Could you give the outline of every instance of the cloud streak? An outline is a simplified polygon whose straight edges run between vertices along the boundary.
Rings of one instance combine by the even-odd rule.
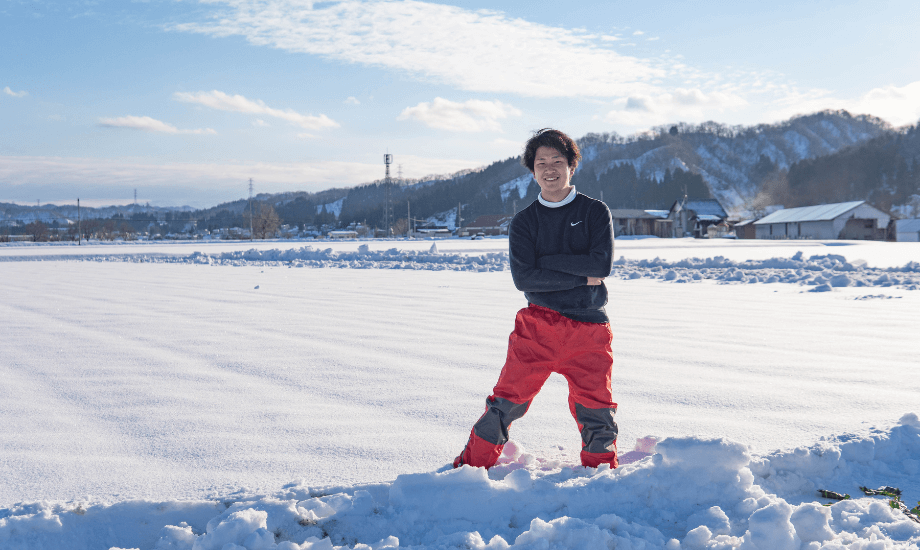
[[[113,118],[99,118],[99,125],[105,127],[134,129],[149,132],[171,134],[216,134],[215,130],[209,128],[205,129],[196,129],[192,130],[186,129],[179,129],[172,125],[148,116],[129,116],[131,115]]]
[[[368,2],[348,1],[324,4],[314,9],[312,3],[295,0],[213,0],[224,6],[212,20],[174,25],[171,29],[220,37],[241,36],[253,44],[316,55],[333,60],[395,70],[469,91],[514,94],[536,97],[615,97],[651,91],[650,80],[667,76],[668,70],[657,60],[641,60],[612,50],[608,41],[584,31],[549,26],[511,18],[499,12],[486,10],[471,11],[457,7],[409,0],[401,2],[374,1]]]
[[[406,107],[396,120],[416,120],[432,128],[461,132],[502,131],[498,119],[521,116],[521,111],[510,105],[497,101],[471,100],[461,103],[437,97],[431,102],[423,102],[413,107]]]
[[[268,116],[284,120],[305,129],[316,130],[339,127],[339,124],[325,115],[305,115],[290,109],[283,110],[270,107],[260,100],[252,100],[240,95],[230,95],[217,90],[207,92],[188,93],[184,92],[176,92],[172,97],[178,101],[202,105],[211,109],[257,115]]]
[[[13,97],[21,98],[27,96],[28,92],[23,90],[18,92],[13,91],[9,86],[5,86],[2,92],[7,95]]]
[[[384,177],[380,163],[351,162],[330,160],[298,163],[284,163],[233,161],[214,163],[165,163],[139,162],[134,159],[115,159],[21,156],[0,156],[0,180],[7,184],[6,193],[28,186],[47,186],[50,182],[71,187],[69,192],[78,193],[84,188],[97,189],[141,184],[149,193],[160,187],[178,186],[197,189],[213,197],[218,192],[245,193],[245,180],[251,176],[265,193],[297,190],[318,191],[334,186],[353,185],[374,181]],[[403,168],[404,177],[417,178],[436,173],[445,174],[479,166],[487,163],[459,159],[422,157],[397,153],[396,158]],[[212,205],[217,203],[204,201],[203,205]]]
[[[858,97],[844,98],[836,96],[828,90],[811,90],[803,92],[793,89],[787,92],[773,105],[773,109],[767,112],[766,118],[777,120],[787,119],[793,116],[826,109],[844,109],[854,114],[870,114],[879,117],[896,126],[920,123],[920,80],[900,87],[891,85],[872,89]]]
[[[715,112],[722,112],[744,108],[748,103],[743,97],[729,92],[713,92],[705,93],[699,89],[678,88],[670,92],[651,95],[641,95],[631,96],[621,103],[619,108],[610,111],[605,118],[606,122],[634,127],[680,121],[689,122],[699,122],[707,119]]]

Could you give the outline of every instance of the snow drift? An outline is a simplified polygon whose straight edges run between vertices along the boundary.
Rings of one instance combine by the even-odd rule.
[[[911,261],[900,267],[875,268],[860,260],[848,261],[844,256],[836,254],[811,255],[807,259],[800,250],[790,258],[775,257],[763,260],[733,260],[720,255],[708,258],[692,258],[670,261],[657,258],[633,260],[620,256],[610,276],[622,279],[655,279],[671,283],[691,283],[709,280],[722,284],[787,283],[811,287],[809,291],[822,292],[841,287],[878,287],[920,290],[920,262]],[[105,262],[164,263],[202,264],[228,266],[284,266],[298,268],[328,268],[442,270],[484,272],[509,270],[509,257],[506,251],[479,253],[441,253],[435,244],[427,251],[393,248],[372,251],[367,244],[362,244],[357,251],[337,251],[332,248],[318,249],[308,245],[297,248],[273,249],[255,249],[209,253],[198,251],[185,255],[129,253],[84,254],[0,257],[0,261],[34,261],[75,260]]]
[[[887,497],[866,497],[834,502],[818,496],[818,488],[859,495],[859,486],[883,484],[902,487],[907,502],[920,498],[920,418],[909,412],[893,427],[859,438],[845,435],[827,438],[811,447],[753,457],[747,446],[727,440],[690,437],[666,438],[653,447],[654,438],[641,439],[637,450],[623,455],[633,461],[613,471],[604,466],[596,470],[536,457],[510,442],[498,465],[489,471],[469,467],[398,476],[392,483],[330,487],[309,487],[293,482],[272,495],[231,495],[215,501],[26,503],[0,511],[0,547],[10,550],[138,548],[164,550],[302,550],[418,548],[504,549],[508,548],[611,549],[867,550],[917,548],[920,543],[920,522],[889,505]]]

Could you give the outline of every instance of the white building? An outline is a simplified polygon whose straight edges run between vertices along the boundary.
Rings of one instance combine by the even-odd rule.
[[[848,202],[786,209],[780,210],[754,222],[757,239],[810,239],[831,240],[835,239],[858,240],[885,240],[890,219],[889,215],[869,205],[864,201]]]
[[[920,242],[920,219],[895,220],[895,240],[898,242]]]
[[[453,236],[451,230],[444,228],[439,228],[435,229],[419,229],[411,232],[410,237],[414,238],[431,239],[445,239]]]

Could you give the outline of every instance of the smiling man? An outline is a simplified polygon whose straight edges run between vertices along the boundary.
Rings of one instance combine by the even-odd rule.
[[[610,212],[604,203],[578,193],[570,181],[581,157],[578,147],[570,137],[558,130],[544,129],[537,132],[526,144],[522,162],[532,173],[541,190],[537,200],[516,215],[511,223],[509,240],[511,271],[515,286],[525,294],[529,306],[518,312],[509,342],[507,359],[491,396],[487,397],[486,411],[475,424],[463,452],[453,461],[454,468],[464,465],[489,468],[496,463],[508,438],[511,423],[524,415],[549,375],[554,372],[564,375],[569,385],[569,406],[582,437],[581,463],[587,467],[596,467],[604,463],[617,467],[616,441],[618,430],[614,420],[617,404],[612,401],[612,333],[604,307],[607,301],[607,291],[603,280],[612,271],[613,251],[613,230]]]

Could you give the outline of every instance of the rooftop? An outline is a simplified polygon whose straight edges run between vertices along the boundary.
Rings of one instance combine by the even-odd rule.
[[[832,220],[852,210],[865,203],[865,201],[853,201],[847,202],[785,209],[777,211],[755,222],[756,225],[775,223],[782,223]]]
[[[908,233],[915,232],[920,232],[920,219],[904,219],[895,221],[896,227],[896,232],[904,232]]]

